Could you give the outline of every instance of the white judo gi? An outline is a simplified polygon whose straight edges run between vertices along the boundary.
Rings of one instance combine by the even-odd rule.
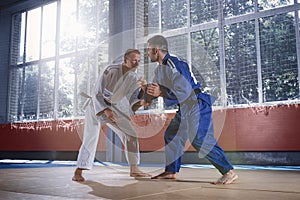
[[[124,147],[125,155],[127,160],[130,165],[138,165],[140,160],[139,149],[139,145],[137,135],[130,122],[130,118],[129,117],[132,112],[131,108],[135,104],[140,101],[137,97],[138,89],[137,83],[138,77],[136,73],[132,71],[130,71],[123,75],[122,68],[122,64],[114,65],[107,67],[103,74],[99,78],[95,86],[94,92],[91,96],[90,101],[86,109],[83,140],[79,152],[77,160],[77,168],[91,169],[93,165],[100,131],[101,125],[105,124],[117,134],[121,140]],[[108,108],[115,112],[118,116],[117,122],[111,122],[104,113],[105,108]],[[102,114],[99,116],[95,115],[98,113]]]

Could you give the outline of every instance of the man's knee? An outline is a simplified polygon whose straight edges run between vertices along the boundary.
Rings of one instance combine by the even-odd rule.
[[[138,141],[136,137],[129,136],[126,141],[127,145],[125,146],[127,146],[127,150],[130,152],[136,152],[138,148]]]

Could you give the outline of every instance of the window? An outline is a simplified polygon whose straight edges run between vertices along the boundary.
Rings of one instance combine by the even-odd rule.
[[[85,1],[69,0],[59,0],[19,13],[15,13],[12,18],[12,27],[10,67],[10,92],[9,111],[10,121],[43,120],[51,119],[70,118],[84,116],[81,108],[86,99],[80,96],[80,92],[90,93],[93,84],[97,77],[101,67],[107,63],[108,12],[109,0],[89,0]],[[101,51],[98,50],[102,48],[106,48]]]
[[[202,86],[202,91],[211,93],[218,98],[215,105],[224,107],[249,106],[267,104],[278,104],[299,102],[299,94],[300,68],[298,59],[300,54],[299,43],[299,33],[298,4],[293,0],[274,0],[270,1],[264,0],[227,0],[223,1],[211,0],[206,1],[186,0],[144,0],[145,4],[140,3],[136,4],[137,20],[138,27],[148,27],[151,21],[156,28],[142,34],[137,34],[138,48],[145,48],[145,42],[152,34],[164,34],[169,42],[170,52],[184,58],[188,61],[195,76]],[[152,64],[146,64],[143,75],[150,81],[153,73]],[[146,56],[145,63],[149,63]],[[144,20],[139,20],[142,15]]]
[[[243,22],[228,25],[224,27],[225,33],[225,58],[226,80],[226,85],[228,100],[228,104],[231,105],[241,104],[258,103],[258,93],[257,89],[258,87],[257,68],[256,47],[255,24],[254,20],[251,20]]]
[[[292,99],[300,95],[298,89],[299,88],[297,75],[298,73],[297,58],[296,42],[295,27],[295,19],[293,13],[286,13],[284,14],[261,18],[259,22],[261,39],[260,41],[262,58],[261,57],[262,67],[262,75],[263,85],[264,101],[280,101]]]

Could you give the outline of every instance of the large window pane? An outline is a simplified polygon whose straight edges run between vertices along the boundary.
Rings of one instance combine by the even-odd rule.
[[[40,56],[40,41],[41,13],[41,9],[40,7],[30,11],[28,11],[27,25],[26,40],[25,46],[26,44],[26,61],[38,60]]]
[[[18,60],[18,64],[23,63],[25,54],[24,56],[25,42],[25,25],[26,17],[26,13],[24,13],[26,12],[22,13],[21,18],[20,36],[20,45],[18,46],[19,54]]]
[[[261,50],[262,66],[263,89],[264,97],[264,101],[277,101],[291,99],[299,95],[298,86],[297,73],[298,75],[297,64],[296,46],[295,25],[294,16],[290,13],[289,13],[279,15],[263,18],[260,19]]]
[[[76,45],[77,39],[76,41],[77,36],[81,34],[82,30],[82,25],[80,25],[77,21],[77,4],[77,0],[65,0],[61,1],[61,8],[60,29],[60,54],[70,53],[71,52],[75,52],[76,50]]]
[[[55,54],[55,49],[56,29],[56,20],[57,4],[55,1],[54,3],[47,5],[43,7],[43,15],[42,34],[42,58],[53,57]]]
[[[102,45],[104,40],[105,42],[108,38],[109,32],[109,0],[96,0],[97,4],[97,10],[95,14],[95,15],[99,15],[98,16],[97,22],[98,28],[97,36],[98,34],[98,39],[97,43],[99,44],[101,43]]]
[[[188,35],[186,34],[184,35],[180,35],[167,38],[168,44],[168,48],[171,54],[173,54],[177,56],[181,59],[187,61],[187,54],[188,48],[189,48],[187,44],[188,44]],[[166,109],[173,109],[178,107],[176,106],[171,106],[173,107],[169,107]],[[157,99],[157,105],[155,105],[157,109],[159,107],[158,102],[159,102]]]
[[[76,77],[75,78],[77,81],[77,93],[75,93],[75,100],[77,101],[76,106],[77,106],[75,109],[77,113],[75,114],[78,116],[83,116],[84,114],[84,104],[88,99],[80,93],[84,93],[88,95],[91,95],[91,91],[93,90],[93,85],[97,79],[98,75],[98,70],[96,66],[96,62],[94,58],[96,58],[94,56],[90,55],[84,62],[79,65],[76,74],[75,72]]]
[[[22,114],[23,120],[36,120],[37,118],[38,92],[38,66],[34,65],[32,66],[27,66],[25,69],[25,79],[23,93],[21,96],[22,102],[19,109],[21,114]]]
[[[15,65],[19,64],[23,62],[24,48],[24,41],[25,25],[25,21],[26,13],[19,13],[12,16],[12,33],[11,37],[10,56],[10,63],[11,65]]]
[[[79,50],[91,48],[91,47],[95,46],[96,39],[97,23],[97,14],[96,5],[96,1],[92,0],[85,0],[79,2],[79,17],[78,24],[81,29],[80,31],[79,29],[78,40],[78,48]]]
[[[226,86],[228,98],[228,102],[230,105],[239,104],[246,104],[252,102],[258,102],[258,94],[257,90],[258,86],[257,69],[256,49],[255,32],[255,25],[254,21],[249,21],[230,25],[225,28],[225,51],[226,67],[225,65],[226,73]]]
[[[136,19],[135,17],[136,25],[136,38],[139,38],[144,36],[147,35],[147,27],[149,26],[147,21],[148,19],[148,12],[145,12],[145,6],[147,9],[148,3],[147,1],[136,1]]]
[[[13,65],[19,64],[23,63],[24,57],[25,34],[25,32],[26,13],[25,12],[21,13],[20,13],[13,15],[12,20],[12,30],[11,43],[11,47],[10,64]]]
[[[77,63],[75,61],[74,63],[75,58],[68,58],[64,59],[61,59],[59,63],[59,79],[58,100],[59,103],[58,108],[58,117],[60,118],[64,118],[73,116],[74,100],[75,81],[75,72]]]
[[[220,97],[221,96],[220,92],[221,88],[220,81],[219,56],[219,33],[217,28],[212,28],[214,29],[210,29],[196,32],[191,34],[192,41],[191,43],[192,47],[191,51],[192,65],[192,70],[194,74],[196,79],[201,83],[201,89],[203,92],[207,92],[211,94],[216,97]],[[220,105],[219,101],[221,100],[217,100],[216,104]]]
[[[187,26],[187,1],[185,0],[162,0],[162,28],[164,31],[169,29],[173,29],[185,27]]]
[[[258,0],[258,6],[259,10],[266,10],[270,9],[284,6],[288,5],[292,5],[294,2],[294,0]]]
[[[19,105],[21,104],[22,86],[24,81],[23,76],[23,69],[22,69],[14,67],[10,69],[10,76],[9,93],[10,97],[9,102],[9,120],[12,121],[17,121],[21,119],[21,111]]]
[[[136,1],[136,26],[137,28],[136,33],[136,37],[138,38],[143,37],[149,34],[153,33],[157,33],[159,32],[160,24],[160,0],[147,0],[143,1]]]
[[[40,89],[39,108],[39,119],[53,119],[54,115],[54,81],[55,67],[55,63],[53,60],[52,62],[48,62],[41,65]]]
[[[229,17],[234,16],[241,15],[249,13],[253,13],[255,10],[254,11],[255,4],[255,0],[225,0],[224,7],[224,17]]]
[[[195,0],[191,0],[190,10],[191,14],[191,23],[192,25],[197,24],[199,24],[215,20],[217,20],[218,14],[218,0],[204,1]]]
[[[159,22],[160,24],[159,17],[159,0],[149,0],[147,6],[148,6],[147,25],[148,23],[147,27],[149,27],[148,32],[148,34],[155,33],[159,30]]]
[[[177,35],[179,36],[175,36],[167,38],[168,42],[168,46],[169,50],[172,54],[174,54],[179,57],[185,60],[187,60],[188,41],[188,35]]]

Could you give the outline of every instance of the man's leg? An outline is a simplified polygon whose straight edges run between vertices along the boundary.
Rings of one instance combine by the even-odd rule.
[[[197,134],[194,138],[189,138],[192,142],[192,146],[199,152],[199,156],[207,158],[219,171],[223,176],[219,180],[214,183],[217,184],[229,184],[236,180],[239,177],[232,171],[233,167],[225,154],[223,150],[217,143],[214,137],[214,132],[212,116],[211,107],[203,101],[201,106],[200,120],[198,125],[192,125],[190,128],[193,130],[190,132],[195,132],[194,128],[198,126]]]
[[[233,171],[233,167],[232,165],[225,154],[223,150],[217,143],[213,144],[208,144],[207,142],[201,143],[199,140],[195,139],[192,144],[194,148],[198,150],[200,157],[204,157],[207,158],[213,166],[217,168],[222,175],[222,177],[215,182],[213,183],[216,184],[229,184],[235,181],[238,177]]]
[[[152,175],[143,172],[139,169],[138,165],[140,162],[140,156],[138,139],[135,132],[133,128],[128,120],[124,118],[119,118],[117,124],[113,124],[109,123],[106,125],[110,128],[117,134],[121,141],[124,146],[125,156],[127,161],[130,166],[130,176],[135,177],[148,177]]]
[[[166,163],[165,172],[162,173],[156,176],[152,177],[152,179],[176,179],[176,173],[179,172],[181,163],[181,159],[184,149],[185,144],[187,139],[187,134],[185,125],[187,124],[185,123],[181,123],[181,113],[177,112],[175,116],[171,121],[165,132],[164,138],[165,142],[165,153]]]
[[[91,102],[90,104],[87,108],[85,115],[84,128],[84,132],[82,142],[77,159],[77,167],[74,173],[73,179],[71,180],[80,182],[84,181],[84,177],[82,175],[82,170],[88,170],[92,168],[95,156],[99,135],[101,124],[97,119],[94,112],[93,104]]]

